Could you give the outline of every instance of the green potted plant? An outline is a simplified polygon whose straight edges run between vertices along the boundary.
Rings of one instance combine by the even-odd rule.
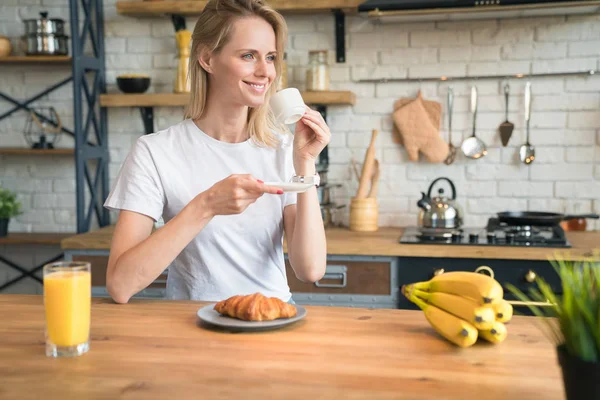
[[[17,200],[16,193],[13,192],[7,189],[0,188],[0,237],[6,236],[8,232],[8,226],[10,218],[14,217],[20,214],[21,203]]]
[[[527,296],[513,285],[507,284],[507,289],[523,302],[548,302],[552,305],[547,307],[528,306],[534,315],[543,320],[544,332],[556,346],[558,361],[562,371],[563,382],[567,400],[586,399],[600,399],[600,252],[596,252],[592,257],[582,261],[549,260],[560,278],[561,291],[556,293],[544,279],[539,277],[535,281],[536,285]]]

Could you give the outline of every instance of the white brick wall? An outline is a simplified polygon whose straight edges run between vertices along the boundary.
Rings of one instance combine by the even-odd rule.
[[[447,139],[446,93],[450,85],[454,91],[453,141],[456,146],[471,133],[471,116],[469,110],[470,82],[420,83],[357,83],[359,79],[570,71],[600,68],[600,21],[597,16],[557,17],[475,21],[375,24],[359,17],[347,17],[347,63],[335,63],[333,19],[330,15],[286,15],[291,36],[287,46],[290,84],[303,89],[308,50],[328,48],[333,90],[353,90],[357,97],[357,105],[330,107],[328,121],[333,133],[330,149],[329,180],[343,184],[333,194],[335,201],[348,205],[358,186],[348,162],[352,159],[361,162],[373,128],[378,129],[377,153],[382,169],[379,197],[381,225],[415,225],[417,211],[416,202],[434,178],[446,175],[455,181],[459,201],[466,212],[466,225],[483,226],[490,212],[508,210],[528,210],[570,212],[600,211],[600,77],[554,77],[532,79],[531,143],[536,146],[537,160],[529,167],[519,163],[518,148],[525,140],[523,105],[524,81],[511,81],[509,118],[516,126],[508,147],[502,147],[496,127],[504,120],[503,81],[485,80],[476,82],[480,97],[477,124],[478,134],[489,146],[489,155],[481,160],[470,160],[459,154],[453,165],[410,162],[404,149],[391,140],[393,123],[390,114],[394,101],[401,97],[414,97],[419,89],[427,99],[443,102],[441,135]],[[69,157],[52,158],[0,156],[0,183],[17,191],[27,212],[10,224],[13,231],[75,231],[73,159]],[[176,51],[172,23],[168,18],[136,18],[117,15],[112,0],[105,2],[107,79],[110,91],[116,91],[115,80],[118,74],[129,72],[147,73],[153,78],[150,92],[171,92],[175,71],[174,56]],[[37,66],[1,66],[0,90],[21,98],[32,95],[70,73],[66,66]],[[113,109],[109,110],[109,135],[111,184],[133,143],[144,130],[138,110],[133,108]],[[26,5],[31,12],[49,3],[52,16],[68,17],[68,8],[59,1],[44,3],[40,0],[5,0],[0,11],[0,33],[13,38],[15,46],[23,25],[14,22],[17,8]],[[0,122],[0,146],[24,146],[23,130],[26,114],[19,112]],[[72,126],[71,85],[41,100],[37,104],[58,106],[66,122]],[[161,129],[181,119],[183,110],[174,108],[156,108],[155,127]],[[336,213],[341,223],[347,223],[347,207]],[[63,137],[61,147],[72,147],[71,138]],[[600,222],[589,220],[590,228],[600,229]],[[12,107],[1,101],[0,113]],[[189,17],[188,28],[192,28],[196,18]]]

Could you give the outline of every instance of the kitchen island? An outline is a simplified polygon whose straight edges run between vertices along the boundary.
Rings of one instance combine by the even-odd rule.
[[[457,348],[436,334],[420,311],[308,306],[308,315],[303,320],[278,330],[249,333],[233,333],[199,323],[196,313],[206,302],[135,299],[123,306],[104,298],[93,298],[90,352],[72,359],[47,359],[44,352],[44,312],[42,296],[0,295],[0,398],[13,399],[70,398],[119,399],[287,399],[487,399],[564,399],[562,381],[554,349],[530,317],[516,317],[508,324],[509,336],[502,344],[492,345],[482,341],[467,349]]]

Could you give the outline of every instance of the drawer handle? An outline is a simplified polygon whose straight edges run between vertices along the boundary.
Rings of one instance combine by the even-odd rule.
[[[493,269],[488,266],[481,266],[477,268],[476,267],[475,272],[478,273],[481,271],[485,271],[488,272],[489,275],[493,280],[495,275]]]
[[[341,280],[341,283],[321,283],[320,281],[314,282],[315,286],[322,288],[342,288],[346,287],[347,283],[347,266],[327,266],[326,271],[322,279],[323,280]]]
[[[167,284],[167,280],[165,279],[157,279],[152,282],[155,284]]]
[[[525,275],[524,278],[526,282],[531,283],[535,282],[537,275],[533,270],[529,270]]]

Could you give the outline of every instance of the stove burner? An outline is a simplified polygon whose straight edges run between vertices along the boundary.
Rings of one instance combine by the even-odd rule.
[[[507,234],[511,234],[517,237],[531,237],[539,234],[543,231],[551,231],[553,227],[536,227],[527,225],[519,226],[508,225],[506,226],[501,225],[501,229]]]
[[[492,246],[518,246],[567,248],[572,246],[567,240],[564,231],[559,225],[549,226],[515,225],[500,223],[497,218],[490,218],[486,227],[481,229],[475,228],[446,229],[440,228],[407,228],[400,239],[400,243],[445,244],[451,245]]]
[[[415,235],[420,239],[424,241],[447,241],[456,240],[457,236],[458,238],[462,237],[462,233],[460,229],[442,228],[420,228],[418,233]]]

